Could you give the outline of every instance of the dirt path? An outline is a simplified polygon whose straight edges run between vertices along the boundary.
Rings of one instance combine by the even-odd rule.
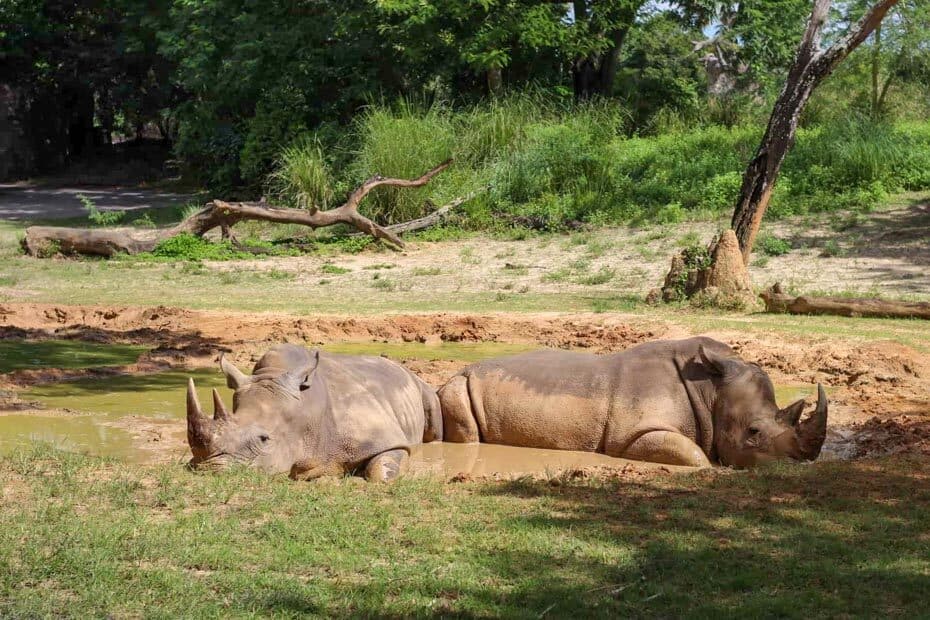
[[[85,341],[138,343],[154,347],[134,365],[121,370],[128,372],[147,372],[166,367],[212,367],[221,351],[246,368],[274,343],[291,342],[313,345],[347,342],[487,342],[528,344],[546,347],[581,349],[599,353],[619,351],[648,340],[698,335],[685,327],[669,322],[615,314],[434,314],[345,317],[198,311],[166,307],[150,308],[74,306],[9,303],[0,305],[0,337],[80,339]],[[729,330],[710,330],[703,333],[729,343],[745,360],[760,364],[778,385],[793,386],[812,396],[816,382],[826,385],[831,401],[830,417],[833,428],[868,432],[869,452],[876,453],[905,449],[930,450],[930,356],[903,345],[886,341],[863,344],[824,337],[751,334]],[[439,386],[467,363],[453,360],[399,359],[434,386]],[[2,389],[102,371],[43,371],[16,372],[2,376]],[[8,409],[17,404],[7,399]]]

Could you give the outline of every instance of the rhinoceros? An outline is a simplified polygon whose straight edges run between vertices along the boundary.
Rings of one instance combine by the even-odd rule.
[[[224,358],[219,361],[230,388],[234,389],[232,413],[225,406],[218,392],[213,389],[214,415],[212,419],[203,415],[192,378],[187,385],[187,434],[194,468],[219,469],[238,462],[273,473],[285,473],[298,480],[359,471],[370,481],[390,481],[405,470],[411,445],[442,439],[441,415],[436,391],[403,367],[382,357],[338,355],[293,345],[278,345],[266,353],[257,363],[250,377]]]
[[[825,438],[828,406],[824,389],[818,384],[817,408],[805,421],[799,422],[806,402],[802,399],[780,410],[776,404],[772,381],[758,365],[741,361],[726,344],[704,337],[646,343],[616,354],[600,355],[566,351],[546,350],[479,362],[464,369],[439,390],[445,441],[491,443],[530,447],[598,452],[617,457],[679,465],[708,466],[713,463],[745,468],[780,456],[809,461],[817,458]]]

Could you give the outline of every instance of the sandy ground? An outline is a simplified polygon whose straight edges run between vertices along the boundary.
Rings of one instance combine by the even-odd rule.
[[[164,367],[213,367],[221,351],[246,368],[274,343],[286,341],[311,345],[339,342],[500,342],[586,350],[599,353],[619,351],[648,340],[696,335],[683,326],[656,319],[644,324],[643,317],[614,314],[460,314],[450,313],[346,317],[200,311],[172,308],[100,307],[18,303],[0,304],[0,337],[71,338],[89,341],[138,343],[154,348],[121,372],[150,372]],[[890,341],[863,343],[816,336],[788,336],[784,334],[756,334],[722,329],[702,332],[732,345],[745,360],[761,364],[777,385],[808,386],[813,397],[815,383],[826,385],[830,399],[831,450],[838,456],[851,457],[905,451],[930,452],[930,355]],[[102,371],[43,370],[15,372],[0,376],[0,391]],[[438,387],[467,363],[453,360],[398,359],[434,386]],[[184,441],[177,433],[165,435],[163,424],[151,429],[139,419],[133,432],[152,441]],[[14,394],[0,395],[0,410],[30,409],[29,404],[17,401]]]
[[[375,278],[389,283],[384,285],[402,293],[441,293],[488,290],[507,295],[530,292],[581,294],[608,291],[642,298],[650,289],[660,286],[668,269],[668,260],[681,246],[707,242],[726,222],[690,222],[662,228],[615,228],[513,241],[482,238],[452,242],[410,243],[403,253],[371,252],[333,257],[306,256],[208,264],[215,271],[287,272],[304,287],[325,289],[326,284],[355,289],[376,289]],[[760,289],[780,281],[789,292],[844,294],[930,300],[930,204],[916,200],[908,204],[863,216],[845,214],[773,222],[767,225],[762,234],[788,241],[794,249],[780,256],[766,256],[757,244],[750,272],[754,285]],[[332,274],[333,267],[349,271]]]

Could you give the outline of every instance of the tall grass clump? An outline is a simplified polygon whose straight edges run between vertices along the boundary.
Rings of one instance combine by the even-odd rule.
[[[285,148],[279,153],[275,169],[268,178],[268,187],[271,194],[281,201],[299,208],[308,209],[315,207],[324,210],[331,206],[334,196],[334,182],[323,153],[322,145],[317,139],[303,138]]]
[[[894,124],[878,120],[858,119],[842,119],[813,128],[799,130],[797,145],[787,157],[783,170],[791,185],[786,199],[772,205],[776,216],[841,208],[870,208],[883,199],[890,193],[930,188],[930,126],[926,123],[906,123]]]
[[[392,106],[372,105],[355,121],[353,137],[340,143],[354,145],[353,157],[333,175],[329,162],[338,162],[343,155],[324,152],[319,142],[304,140],[283,151],[271,182],[288,201],[325,207],[334,196],[375,174],[412,179],[451,156],[456,163],[420,189],[377,188],[361,206],[375,220],[388,223],[419,217],[454,198],[475,192],[477,196],[458,209],[455,224],[478,230],[529,223],[535,227],[558,231],[577,221],[596,225],[635,222],[675,223],[681,219],[717,215],[733,208],[741,185],[744,168],[757,147],[763,131],[762,123],[694,126],[669,121],[663,134],[630,137],[630,113],[615,103],[572,105],[521,94],[458,109],[442,103],[425,106],[405,101]],[[775,187],[770,210],[773,217],[843,208],[869,208],[894,191],[930,189],[930,123],[842,118],[801,129]]]
[[[412,179],[418,177],[431,168],[452,156],[455,146],[455,134],[453,120],[449,109],[439,104],[424,108],[408,101],[402,101],[393,106],[372,105],[360,116],[356,125],[359,147],[354,161],[350,167],[349,175],[357,184],[376,174],[391,177]],[[382,222],[394,222],[408,220],[424,214],[424,200],[437,194],[437,188],[448,182],[444,172],[426,187],[418,189],[387,187],[376,188],[365,201],[364,207],[369,215]]]

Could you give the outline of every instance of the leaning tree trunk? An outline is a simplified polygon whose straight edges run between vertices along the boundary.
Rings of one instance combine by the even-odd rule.
[[[883,0],[873,5],[859,22],[827,49],[820,49],[823,31],[829,12],[832,0],[814,0],[813,9],[794,62],[790,70],[784,87],[774,106],[765,134],[754,156],[747,166],[731,224],[737,235],[744,262],[748,264],[756,235],[770,199],[773,187],[786,154],[793,144],[800,115],[815,88],[857,47],[871,34],[898,0]]]
[[[27,228],[22,244],[28,254],[43,257],[58,253],[90,255],[109,257],[119,254],[136,254],[153,250],[161,241],[185,233],[200,236],[218,227],[227,234],[230,227],[241,221],[254,220],[303,225],[313,229],[342,223],[353,227],[361,232],[400,248],[405,244],[397,234],[427,227],[439,221],[452,209],[473,195],[457,199],[428,216],[395,226],[381,226],[358,212],[359,204],[370,191],[379,186],[419,187],[424,185],[453,162],[449,159],[416,179],[410,180],[375,176],[366,181],[352,193],[344,204],[331,210],[276,208],[262,202],[255,203],[214,201],[173,227],[156,230],[118,229],[88,229],[36,226]]]

